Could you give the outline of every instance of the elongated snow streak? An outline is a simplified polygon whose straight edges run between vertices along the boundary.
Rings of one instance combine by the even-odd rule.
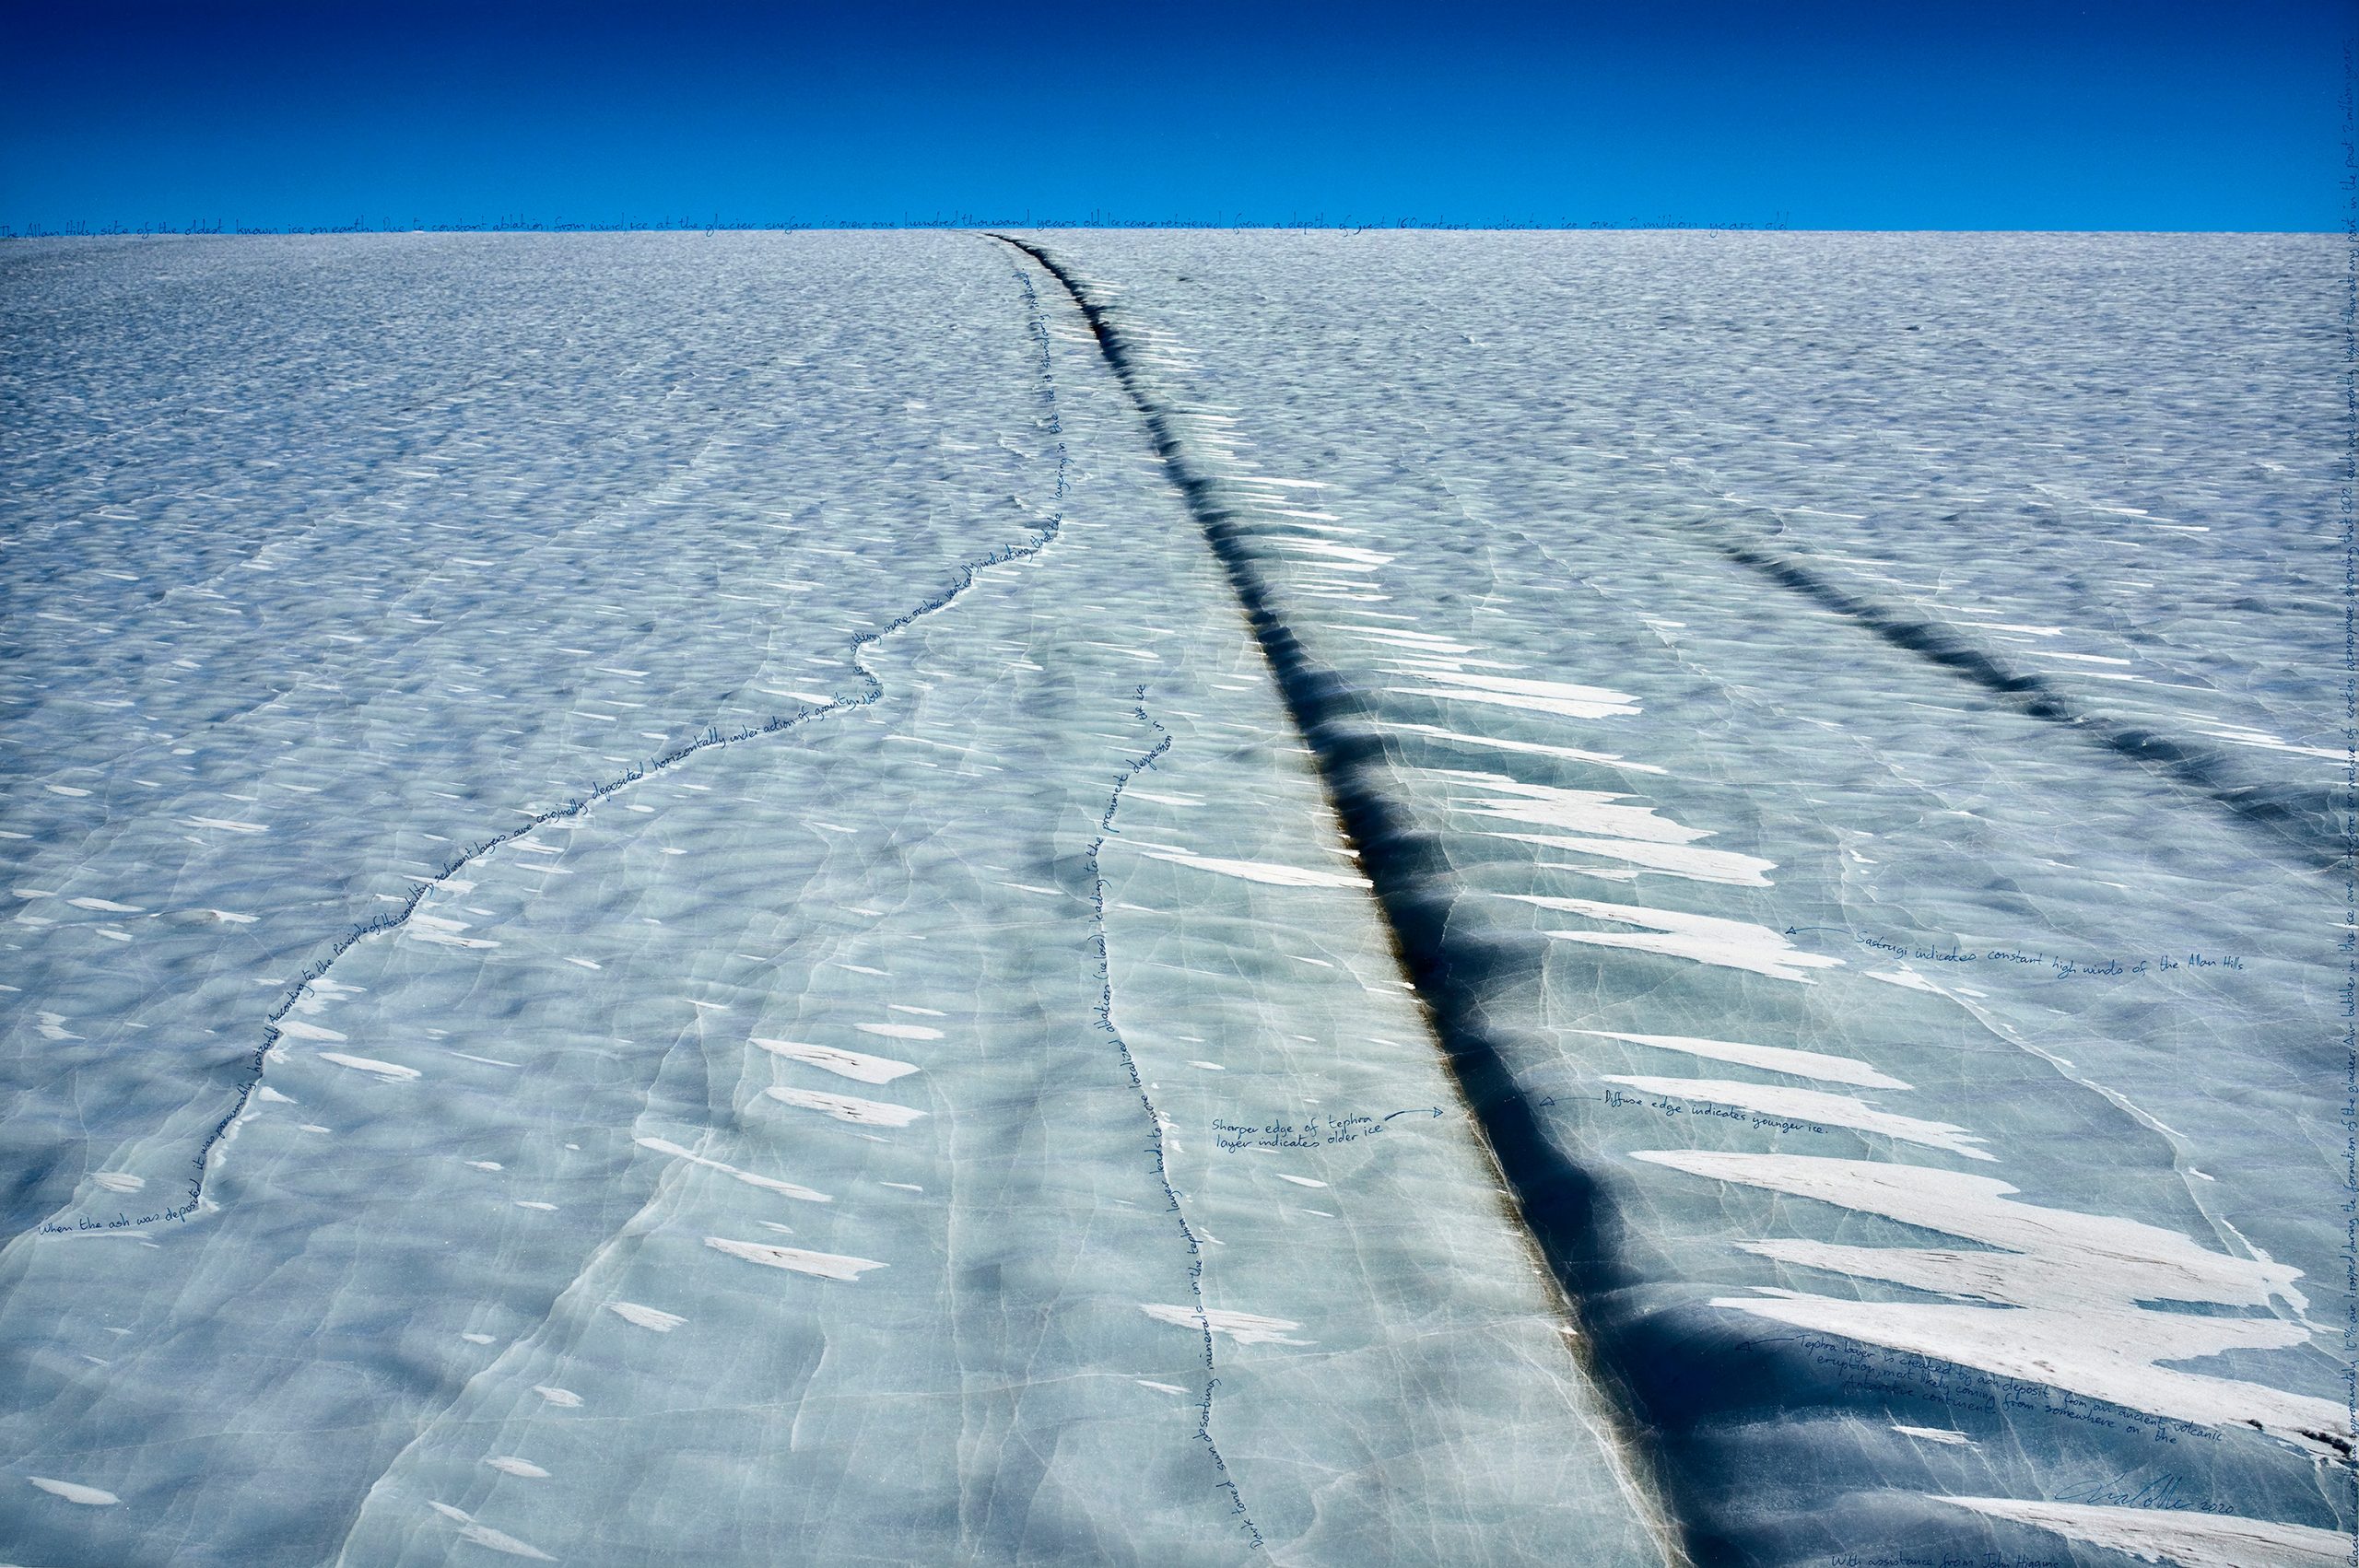
[[[437,884],[545,825],[585,817],[596,805],[708,750],[782,734],[826,717],[874,705],[886,694],[885,685],[866,662],[870,647],[954,603],[990,568],[1035,556],[1055,541],[1062,531],[1072,465],[1055,398],[1050,340],[1037,289],[1024,269],[1011,262],[1010,268],[1023,289],[1030,333],[1039,349],[1039,392],[1057,457],[1052,505],[1033,533],[1020,544],[1004,545],[955,567],[948,585],[876,630],[859,633],[849,641],[848,658],[866,689],[726,732],[714,725],[685,743],[634,766],[571,800],[531,816],[516,827],[479,840],[451,856],[429,880],[418,882],[400,905],[354,927],[301,970],[265,1021],[261,1041],[249,1055],[231,1106],[206,1134],[194,1157],[185,1202],[142,1217],[95,1223],[43,1223],[42,1234],[63,1234],[91,1229],[119,1230],[188,1219],[208,1206],[205,1191],[217,1151],[230,1137],[262,1085],[270,1055],[288,1031],[283,1025],[311,986],[358,943],[409,925]]]
[[[2167,1562],[2186,1568],[2235,1568],[2263,1562],[2287,1568],[2343,1568],[2351,1560],[2351,1539],[2342,1533],[2265,1520],[2191,1511],[2068,1504],[2000,1498],[1942,1496],[1938,1501],[2120,1552],[2144,1562]]]
[[[2178,1233],[2134,1220],[2015,1201],[2016,1188],[1996,1178],[1932,1167],[1807,1156],[1679,1150],[1634,1152],[1634,1160],[1815,1200],[1964,1238],[1977,1247],[1898,1248],[1794,1239],[1743,1242],[1742,1249],[1774,1260],[1960,1299],[1936,1304],[1846,1299],[1760,1286],[1754,1297],[1714,1296],[1713,1306],[1939,1360],[2198,1425],[2247,1426],[2324,1460],[2352,1455],[2336,1403],[2263,1384],[2180,1371],[2176,1363],[2236,1351],[2291,1349],[2311,1339],[2295,1268],[2211,1251]],[[2257,1307],[2284,1301],[2294,1316],[2250,1316],[2150,1309],[2150,1301]]]
[[[1101,991],[1093,1010],[1097,1025],[1113,1046],[1144,1111],[1155,1173],[1188,1249],[1192,1308],[1177,1309],[1192,1316],[1163,1320],[1191,1323],[1201,1329],[1205,1376],[1194,1436],[1203,1444],[1218,1477],[1216,1486],[1229,1497],[1233,1511],[1257,1550],[1265,1545],[1210,1430],[1214,1394],[1218,1386],[1213,1337],[1215,1316],[1205,1302],[1203,1287],[1203,1248],[1172,1182],[1163,1132],[1164,1121],[1133,1056],[1113,1018],[1113,998],[1106,912],[1107,886],[1101,869],[1101,850],[1111,832],[1123,791],[1137,775],[1148,769],[1173,746],[1172,736],[1144,708],[1144,686],[1138,687],[1133,715],[1158,736],[1154,747],[1120,771],[1100,818],[1100,833],[1087,845],[1086,862],[1091,886],[1093,943]]]
[[[1646,1047],[1740,1064],[1783,1074],[1876,1089],[1908,1090],[1910,1084],[1883,1073],[1872,1065],[1858,1059],[1802,1050],[1692,1037],[1582,1029],[1572,1033],[1624,1041]]]

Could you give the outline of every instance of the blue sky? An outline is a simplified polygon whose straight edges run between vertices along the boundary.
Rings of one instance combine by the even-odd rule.
[[[2120,3],[1636,4],[1193,4],[1186,6],[605,4],[216,4],[202,0],[0,0],[0,225],[372,226],[689,219],[739,223],[988,219],[1527,223],[1778,223],[1799,228],[2339,229],[2344,219],[2343,57],[2359,7],[2329,0]]]

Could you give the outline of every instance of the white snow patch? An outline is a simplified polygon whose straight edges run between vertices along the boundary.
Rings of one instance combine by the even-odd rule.
[[[1713,836],[1709,830],[1690,828],[1657,816],[1652,807],[1618,804],[1630,797],[1618,793],[1526,784],[1495,775],[1437,769],[1427,770],[1461,785],[1510,797],[1502,801],[1451,797],[1448,803],[1465,812],[1532,825],[1566,829],[1576,833],[1667,845],[1684,845]]]
[[[1305,1346],[1315,1342],[1287,1337],[1287,1332],[1302,1327],[1298,1322],[1250,1313],[1179,1305],[1141,1304],[1143,1312],[1161,1322],[1229,1335],[1238,1344],[1273,1343]]]
[[[1798,1076],[1871,1088],[1906,1090],[1911,1085],[1885,1075],[1868,1063],[1856,1059],[1790,1048],[1681,1036],[1634,1034],[1599,1030],[1580,1030],[1576,1032]]]
[[[1635,1159],[1875,1214],[2000,1249],[1867,1247],[1791,1238],[1744,1243],[1742,1249],[1783,1262],[1968,1299],[1966,1304],[1855,1301],[1764,1288],[1758,1296],[1714,1298],[1712,1305],[2051,1387],[2152,1414],[2209,1425],[2250,1425],[2303,1450],[2327,1457],[2332,1445],[2315,1434],[2340,1431],[2340,1406],[2260,1384],[2192,1374],[2164,1365],[2236,1350],[2285,1349],[2307,1342],[2310,1329],[2289,1317],[2218,1316],[2146,1309],[2142,1302],[2165,1301],[2259,1307],[2282,1299],[2300,1313],[2308,1304],[2293,1284],[2301,1271],[2265,1258],[2243,1258],[2209,1251],[2184,1235],[2140,1222],[2013,1202],[2013,1187],[1991,1177],[1920,1166],[1801,1156],[1682,1151],[1636,1153]]]
[[[29,1474],[26,1479],[35,1487],[67,1502],[87,1506],[105,1506],[118,1504],[122,1499],[111,1492],[80,1483]]]
[[[874,1084],[881,1084],[919,1071],[915,1064],[830,1047],[754,1036],[751,1043],[770,1053],[804,1063],[839,1075]],[[926,1032],[938,1038],[939,1031]]]
[[[1776,867],[1777,862],[1731,851],[1709,849],[1683,845],[1538,834],[1491,832],[1486,837],[1571,850],[1625,861],[1646,870],[1695,881],[1742,886],[1765,887],[1773,885],[1765,873]]]
[[[864,1271],[887,1267],[883,1261],[709,1235],[703,1238],[707,1246],[763,1266],[841,1281],[856,1281]]]
[[[1781,1119],[1838,1125],[1942,1150],[1989,1162],[1997,1157],[1978,1146],[1984,1141],[1959,1127],[1882,1111],[1853,1096],[1790,1086],[1714,1080],[1693,1080],[1637,1075],[1605,1075],[1603,1082],[1629,1086],[1643,1094],[1668,1095],[1731,1106]]]
[[[1645,935],[1548,930],[1543,933],[1553,939],[1653,953],[1807,984],[1813,982],[1803,969],[1840,966],[1843,960],[1797,950],[1776,930],[1751,923],[1678,911],[1531,895],[1503,895],[1521,902],[1603,921],[1650,928]]]
[[[2148,1299],[2260,1307],[2278,1298],[2303,1311],[2309,1304],[2293,1283],[2302,1272],[2287,1265],[2212,1252],[2177,1233],[2132,1220],[2036,1206],[2013,1200],[2017,1188],[1995,1177],[1939,1168],[1813,1156],[1681,1151],[1636,1153],[1632,1157],[1696,1175],[1815,1199],[1973,1241],[2001,1252],[1924,1252],[1895,1248],[1835,1247],[1844,1270],[1954,1295],[1974,1296],[2023,1306],[2096,1311]],[[1827,1248],[1830,1243],[1754,1243],[1784,1258],[1797,1248]],[[2181,1316],[2186,1322],[2258,1326],[2262,1320]]]
[[[1437,671],[1431,671],[1424,678],[1440,685],[1385,688],[1391,692],[1449,700],[1473,702],[1572,718],[1595,719],[1638,714],[1639,710],[1633,696],[1602,688],[1561,683]]]
[[[1939,1501],[1992,1516],[2042,1528],[2069,1539],[2118,1551],[2142,1562],[2177,1564],[2183,1568],[2341,1568],[2350,1562],[2351,1539],[2341,1533],[2245,1517],[2184,1511],[1975,1497],[1935,1497]]]
[[[1264,543],[1275,549],[1332,559],[1370,569],[1390,563],[1397,557],[1391,555],[1320,539],[1309,539],[1279,535],[1266,538]]]
[[[436,1504],[438,1509],[457,1519],[465,1521],[458,1533],[459,1539],[503,1554],[534,1561],[556,1562],[554,1557],[512,1536],[490,1527],[475,1522],[457,1510]]]
[[[796,1106],[816,1110],[846,1123],[900,1128],[924,1117],[928,1113],[910,1107],[856,1097],[775,1085],[764,1091],[767,1096]]]
[[[321,1059],[349,1069],[371,1073],[388,1081],[406,1081],[418,1079],[423,1075],[416,1069],[374,1059],[336,1052],[320,1052]]]
[[[684,1316],[632,1302],[617,1301],[607,1304],[608,1309],[633,1325],[659,1332],[668,1333],[687,1321]]]
[[[1930,1428],[1893,1422],[1892,1430],[1910,1437],[1953,1446],[1978,1446],[1973,1440],[1964,1433],[1954,1430]]]
[[[401,930],[408,940],[465,949],[487,949],[500,945],[496,940],[466,937],[459,934],[467,929],[469,922],[416,912]]]
[[[1202,856],[1184,850],[1140,847],[1139,853],[1154,859],[1260,883],[1286,886],[1367,887],[1373,885],[1367,878],[1273,863]]]
[[[1550,755],[1656,775],[1665,774],[1668,770],[1657,766],[1628,761],[1619,755],[1533,742],[1511,740],[1473,734],[1420,723],[1396,722],[1383,726],[1393,731],[1418,734],[1433,739],[1513,753]]]

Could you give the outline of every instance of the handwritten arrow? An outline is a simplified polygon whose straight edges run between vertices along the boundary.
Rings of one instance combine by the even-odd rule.
[[[1414,1107],[1391,1113],[1382,1119],[1387,1122],[1401,1115],[1426,1114],[1438,1119],[1444,1114],[1440,1107]]]

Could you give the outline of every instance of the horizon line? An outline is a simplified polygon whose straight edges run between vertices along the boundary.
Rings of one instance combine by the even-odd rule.
[[[67,220],[63,227],[0,223],[0,241],[50,239],[265,237],[451,234],[518,234],[744,233],[1036,230],[1179,230],[1201,232],[1734,232],[1811,234],[2270,235],[2359,236],[2359,218],[2337,228],[2183,228],[1931,226],[1805,227],[1781,219],[1705,221],[1663,217],[1627,221],[1597,219],[1554,222],[1501,220],[1394,219],[1377,222],[1319,219],[1231,222],[1113,217],[992,219],[962,215],[955,218],[855,219],[736,221],[667,219],[585,222],[513,219],[418,224],[262,225],[207,223],[133,225]]]

